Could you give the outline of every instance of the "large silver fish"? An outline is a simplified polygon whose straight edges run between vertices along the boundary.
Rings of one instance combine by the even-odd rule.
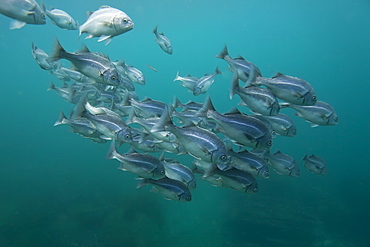
[[[157,180],[153,179],[142,179],[137,186],[137,188],[140,188],[148,184],[152,185],[154,188],[153,192],[157,192],[163,195],[165,199],[172,200],[176,201],[189,202],[192,200],[192,196],[190,191],[186,186],[186,185],[179,181],[173,179],[167,178],[162,178]]]
[[[46,19],[45,14],[35,0],[0,0],[0,13],[4,15],[14,19],[10,24],[10,29],[17,29],[22,28],[26,24],[46,24]]]
[[[88,18],[86,22],[79,27],[79,35],[81,36],[82,32],[87,34],[86,40],[95,37],[100,37],[97,42],[106,41],[106,45],[110,43],[113,37],[129,31],[134,28],[134,23],[128,15],[122,11],[118,9],[103,5],[96,11],[91,13]]]
[[[91,52],[86,47],[78,52],[72,53],[66,52],[57,39],[56,42],[54,54],[50,57],[50,61],[55,61],[61,59],[65,59],[70,61],[78,70],[78,71],[92,79],[96,82],[109,85],[116,86],[120,85],[120,78],[116,68],[114,64],[109,60],[107,56],[102,55],[101,53],[97,53]]]
[[[295,115],[296,115],[310,122],[312,127],[322,126],[326,126],[335,125],[338,123],[338,117],[333,107],[327,103],[322,101],[317,101],[315,105],[309,106],[305,106],[297,105],[286,103],[282,103],[281,106],[282,108],[287,107],[293,108],[297,111]]]
[[[153,30],[152,32],[154,33],[156,37],[156,41],[162,50],[171,55],[173,52],[172,46],[170,40],[162,33],[158,33],[157,28],[158,28],[158,24]]]
[[[255,83],[258,85],[263,85],[270,89],[275,96],[281,99],[286,102],[298,105],[314,105],[316,102],[316,95],[314,90],[310,84],[306,81],[300,78],[285,75],[278,73],[271,78],[258,77]]]
[[[54,8],[52,8],[49,10],[46,9],[44,4],[42,4],[43,11],[45,12],[47,16],[51,19],[52,23],[59,27],[63,29],[70,30],[75,30],[78,28],[78,24],[69,14],[62,10]]]

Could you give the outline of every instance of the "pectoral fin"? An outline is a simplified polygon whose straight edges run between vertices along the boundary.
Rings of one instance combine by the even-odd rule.
[[[26,26],[26,22],[23,22],[19,20],[13,20],[10,22],[10,26],[9,29],[19,29],[23,27],[25,24]]]

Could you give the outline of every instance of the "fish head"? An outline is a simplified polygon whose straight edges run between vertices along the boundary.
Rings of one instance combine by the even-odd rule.
[[[191,191],[184,191],[184,193],[183,193],[179,196],[179,200],[183,202],[190,202],[192,200],[192,196],[190,192]]]
[[[232,159],[231,158],[227,153],[228,152],[223,152],[220,150],[216,150],[218,151],[213,152],[211,158],[211,162],[215,163],[216,164],[224,165],[228,165],[232,163]]]
[[[262,167],[262,168],[258,170],[258,176],[262,177],[266,179],[270,178],[269,177],[269,170],[268,166],[266,166]]]
[[[115,29],[121,33],[123,33],[131,30],[134,28],[134,24],[130,17],[123,13],[119,13],[121,14],[116,15],[113,20],[113,25]]]
[[[295,165],[290,171],[290,172],[289,176],[296,177],[300,176],[300,170],[298,166],[299,165]]]
[[[104,80],[105,84],[116,86],[118,86],[120,83],[120,78],[118,73],[116,69],[117,68],[112,68],[105,70],[101,75],[103,78],[103,82]]]
[[[165,176],[165,169],[163,165],[159,165],[161,166],[156,167],[153,172],[153,178],[164,178]]]
[[[315,105],[317,101],[317,99],[316,95],[314,91],[312,91],[308,92],[308,93],[304,95],[303,100],[303,104],[301,105]]]
[[[35,24],[45,24],[46,22],[46,16],[45,14],[39,6],[37,5],[32,12],[29,13],[29,15],[33,15],[34,23]]]
[[[247,186],[245,192],[248,193],[257,193],[258,191],[258,186],[257,182],[253,182],[251,185]]]
[[[338,117],[334,112],[333,115],[332,113],[328,119],[328,125],[337,125],[338,123]]]
[[[132,136],[131,132],[129,128],[124,128],[120,130],[117,134],[117,140],[121,142],[127,143],[131,143],[132,141]]]

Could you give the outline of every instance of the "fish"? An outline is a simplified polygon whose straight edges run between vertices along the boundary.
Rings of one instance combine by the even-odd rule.
[[[202,116],[213,119],[218,124],[220,132],[231,138],[235,144],[241,145],[253,148],[264,149],[270,149],[272,145],[272,136],[270,131],[263,122],[255,118],[242,114],[238,113],[230,114],[222,114],[217,112],[214,107],[210,97],[208,95],[204,103],[202,108],[196,113],[196,116]]]
[[[44,3],[42,3],[42,6],[43,10],[50,19],[51,19],[52,23],[59,27],[63,29],[70,30],[77,30],[78,26],[78,23],[66,12],[62,10],[54,8],[52,8],[49,10],[46,9]]]
[[[192,196],[190,190],[186,186],[186,185],[179,181],[173,179],[167,178],[162,178],[157,180],[153,179],[140,179],[140,181],[137,186],[137,188],[140,188],[148,184],[152,185],[153,186],[153,190],[151,191],[156,192],[162,194],[165,199],[169,200],[185,202],[189,202],[192,200]]]
[[[120,61],[118,67],[116,64],[117,70],[118,68],[119,72],[121,67],[123,71],[131,81],[141,85],[145,85],[145,78],[142,72],[138,69],[132,66],[127,65],[124,61]]]
[[[313,105],[316,103],[317,99],[315,91],[311,85],[306,81],[298,77],[288,76],[279,72],[271,78],[258,77],[254,83],[258,85],[263,85],[270,89],[274,95],[285,102],[294,104],[299,105]]]
[[[258,191],[258,186],[257,181],[250,173],[233,168],[228,170],[224,171],[216,169],[215,172],[216,173],[212,176],[219,176],[222,182],[222,187],[233,189],[233,190],[248,193],[257,193]]]
[[[178,127],[173,124],[170,118],[171,117],[166,106],[160,118],[159,122],[154,125],[151,131],[156,132],[166,130],[172,133],[176,136],[178,142],[189,154],[198,159],[205,161],[211,162],[222,165],[228,165],[231,161],[231,159],[227,152],[225,145],[222,141],[217,135],[212,132],[205,129],[200,128],[194,125],[192,125],[185,127]]]
[[[137,110],[138,114],[146,118],[158,116],[160,116],[166,106],[166,104],[160,101],[153,100],[148,97],[140,101],[136,101],[135,99],[130,99],[130,102],[133,107]]]
[[[32,54],[37,63],[40,67],[41,69],[45,70],[49,70],[58,69],[59,66],[60,68],[60,64],[57,62],[50,62],[49,59],[49,55],[43,50],[39,48],[32,42]]]
[[[165,173],[166,177],[177,180],[185,184],[190,190],[195,189],[196,189],[196,179],[191,169],[177,161],[178,160],[170,159],[165,159],[164,161]]]
[[[66,81],[73,80],[78,82],[89,83],[94,83],[94,81],[90,78],[86,76],[80,72],[75,70],[66,68],[62,66],[60,66],[54,71],[51,72],[56,75],[59,78],[58,76],[61,76],[65,78],[65,79],[68,78],[68,80]]]
[[[307,169],[309,171],[315,174],[319,175],[323,175],[327,173],[327,167],[325,161],[321,158],[313,154],[310,156],[307,155],[307,154],[301,159],[304,161],[304,165]]]
[[[157,69],[152,66],[148,64],[146,64],[147,66],[153,70],[153,71],[158,72]]]
[[[300,174],[300,170],[298,165],[296,161],[290,156],[281,152],[278,150],[273,154],[268,153],[270,152],[266,152],[264,157],[267,158],[269,163],[272,167],[278,174],[287,176],[298,177]]]
[[[107,159],[115,159],[121,162],[120,170],[124,171],[128,171],[143,178],[156,178],[156,179],[165,177],[165,170],[161,159],[146,153],[139,153],[134,150],[130,150],[127,154],[121,154],[117,152],[116,147],[115,141],[112,141],[110,148],[107,155]]]
[[[158,24],[153,30],[152,32],[154,33],[156,38],[155,39],[158,44],[163,51],[171,55],[172,55],[173,51],[171,43],[169,39],[162,33],[158,33],[157,28],[158,30]]]
[[[180,81],[182,86],[188,89],[192,92],[194,92],[194,91],[197,81],[200,79],[189,75],[185,77],[181,77],[179,74],[179,71],[178,71],[174,80],[175,81]]]
[[[58,39],[56,39],[55,49],[53,55],[51,55],[49,60],[52,62],[62,59],[65,59],[69,61],[76,67],[79,72],[92,79],[96,82],[108,85],[117,86],[120,84],[120,79],[119,75],[115,66],[108,58],[108,57],[100,53],[90,52],[86,45],[80,52],[70,53],[64,50],[60,43]]]
[[[238,78],[244,82],[245,82],[245,87],[252,85],[255,82],[256,78],[262,76],[260,71],[258,67],[254,64],[253,63],[246,60],[241,56],[240,56],[236,58],[231,58],[229,55],[227,46],[225,45],[223,50],[218,54],[215,56],[218,58],[225,60],[229,65],[232,72],[237,75]]]
[[[46,23],[46,18],[45,14],[35,0],[0,0],[0,13],[4,15],[13,19],[10,24],[10,29],[18,29],[22,28],[25,24],[31,24],[42,25]]]
[[[78,99],[76,90],[72,88],[72,86],[68,84],[64,83],[62,87],[58,87],[52,82],[51,82],[49,87],[47,90],[47,91],[54,90],[58,93],[58,95],[68,102],[75,104],[77,103]]]
[[[112,38],[118,35],[122,34],[131,30],[134,28],[134,23],[130,17],[127,14],[120,10],[109,6],[103,5],[97,10],[89,14],[87,21],[79,27],[79,37],[84,33],[88,34],[87,35],[86,40],[95,37],[99,37],[98,42],[106,41],[105,45],[107,45],[111,42]]]
[[[265,116],[263,117],[269,121],[272,126],[272,127],[276,133],[282,136],[291,137],[295,136],[297,134],[297,130],[294,121],[287,115],[280,113],[276,116]]]
[[[229,154],[233,159],[233,166],[238,169],[250,173],[251,175],[268,179],[270,175],[269,170],[268,164],[265,159],[261,157],[246,150],[245,150],[238,152],[234,152],[231,148],[228,152]]]
[[[235,76],[232,85],[230,93],[230,99],[232,99],[235,94],[238,94],[241,99],[240,105],[248,107],[255,113],[259,113],[263,115],[270,115],[274,116],[279,114],[280,108],[279,102],[273,93],[269,89],[251,85],[251,86],[243,88],[239,86],[239,80],[237,76]]]
[[[221,71],[216,66],[215,72],[212,74],[207,74],[197,80],[194,87],[193,94],[195,96],[206,93],[207,91],[214,82],[215,81],[215,77],[219,74],[221,74]]]
[[[311,127],[324,126],[330,126],[337,125],[339,119],[333,107],[329,104],[323,101],[317,101],[315,105],[309,106],[305,106],[297,105],[286,103],[281,103],[281,107],[284,108],[289,107],[294,109],[297,111],[295,115],[304,119],[311,123]]]

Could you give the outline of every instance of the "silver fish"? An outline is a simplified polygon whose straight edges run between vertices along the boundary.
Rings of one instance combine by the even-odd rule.
[[[90,52],[85,46],[83,50],[74,53],[70,53],[64,50],[57,38],[56,42],[54,54],[50,57],[50,61],[55,61],[61,59],[65,59],[70,61],[78,70],[78,71],[99,83],[115,86],[120,85],[120,78],[118,74],[117,70],[113,63],[105,56],[99,53]]]
[[[197,81],[200,79],[189,75],[185,77],[181,77],[179,74],[179,72],[178,71],[174,80],[175,81],[180,81],[182,86],[189,89],[192,93],[193,92]]]
[[[323,175],[327,173],[327,167],[325,161],[321,158],[313,154],[310,156],[309,156],[306,154],[303,158],[302,160],[304,161],[304,165],[307,169],[308,170],[314,174]]]
[[[107,159],[115,159],[121,162],[121,166],[118,168],[124,171],[128,171],[143,178],[161,178],[165,177],[165,170],[162,161],[156,157],[149,154],[143,153],[138,153],[134,151],[125,154],[121,154],[117,152],[114,141],[112,141],[110,148],[107,155]]]
[[[223,165],[227,165],[230,163],[231,159],[227,152],[225,145],[219,137],[215,134],[207,130],[194,126],[183,127],[181,128],[174,125],[171,121],[169,112],[166,107],[162,113],[160,121],[153,127],[151,131],[154,132],[166,130],[174,134],[177,138],[178,143],[191,155],[198,159]]]
[[[239,86],[238,79],[237,77],[234,77],[230,94],[230,100],[237,93],[242,100],[240,104],[241,105],[248,107],[254,112],[259,113],[263,115],[278,115],[280,108],[278,101],[273,93],[269,89],[256,86],[251,86],[243,88]]]
[[[96,11],[91,13],[88,18],[86,22],[79,27],[79,35],[81,36],[82,32],[87,34],[86,40],[95,37],[100,37],[97,42],[106,41],[106,45],[110,43],[113,37],[129,31],[134,28],[134,24],[130,17],[125,13],[118,9],[103,5]]]
[[[191,190],[196,188],[196,179],[191,169],[177,161],[178,160],[169,159],[165,159],[164,162],[165,171],[166,177],[177,180],[184,183]]]
[[[156,37],[156,41],[162,50],[171,55],[173,52],[172,46],[170,41],[163,33],[159,33],[157,32],[158,24],[153,30],[152,32],[154,33]]]
[[[223,171],[217,169],[215,170],[215,174],[212,176],[220,176],[220,177],[222,181],[222,187],[230,188],[237,191],[251,193],[257,193],[258,191],[258,186],[257,181],[250,173],[233,168],[229,170]]]
[[[229,155],[233,158],[233,166],[238,169],[244,171],[249,172],[251,175],[261,177],[266,179],[269,178],[269,170],[267,162],[261,157],[246,150],[244,150],[239,152],[235,152],[232,150],[228,151]]]
[[[166,106],[166,104],[162,102],[150,99],[151,98],[145,98],[144,100],[140,101],[136,101],[135,99],[131,99],[130,102],[133,107],[137,110],[138,114],[139,115],[143,116],[145,118],[153,117],[161,115],[163,111]]]
[[[230,68],[231,71],[235,74],[237,74],[238,78],[244,82],[246,87],[250,85],[255,81],[257,77],[261,76],[261,73],[258,67],[252,63],[246,60],[242,57],[232,58],[229,56],[227,47],[226,44],[224,48],[216,57],[224,60],[229,64]]]
[[[215,81],[215,77],[219,74],[221,74],[221,71],[216,66],[215,72],[212,74],[207,74],[202,77],[197,81],[196,81],[193,93],[196,97],[197,95],[206,93],[207,91],[214,82]]]
[[[45,14],[35,0],[0,0],[0,13],[4,15],[14,19],[10,24],[10,29],[17,29],[21,28],[26,24],[37,24],[41,25],[46,23],[46,19]]]
[[[292,137],[296,135],[297,131],[294,121],[288,116],[280,113],[279,115],[275,116],[264,116],[271,124],[273,128],[276,133],[282,136]]]
[[[297,112],[294,114],[310,122],[312,127],[322,126],[326,126],[335,125],[338,123],[338,117],[333,107],[327,103],[322,101],[317,101],[315,105],[309,106],[303,106],[286,103],[282,103],[281,106],[282,108],[289,107],[295,109]]]
[[[50,62],[49,60],[49,56],[46,52],[39,48],[35,46],[33,42],[32,43],[32,54],[37,63],[42,69],[46,70],[59,69],[57,68],[61,65],[57,62]]]
[[[138,69],[132,66],[127,65],[125,62],[122,61],[118,63],[120,65],[116,65],[117,69],[120,71],[122,67],[122,70],[127,76],[131,81],[141,85],[144,85],[145,83],[145,78],[142,72]]]
[[[176,201],[189,202],[192,200],[192,196],[190,191],[182,182],[168,178],[157,179],[159,180],[149,179],[141,179],[141,180],[137,186],[137,188],[140,188],[148,184],[152,185],[154,188],[153,192],[157,192],[163,195],[165,199],[172,200]]]
[[[270,154],[268,151],[265,155],[265,156],[268,160],[269,163],[278,174],[287,176],[298,177],[300,174],[300,170],[298,165],[294,159],[290,156],[286,154],[281,153],[280,151],[276,151],[274,154]]]
[[[315,92],[311,85],[306,81],[300,78],[285,75],[278,73],[271,78],[258,77],[255,83],[258,85],[263,85],[270,89],[275,96],[281,99],[286,102],[298,105],[314,105],[317,101]]]
[[[78,24],[77,23],[69,14],[62,10],[58,9],[52,8],[49,10],[46,9],[44,4],[42,4],[43,10],[50,19],[51,19],[52,23],[63,29],[70,30],[75,30],[78,28]]]

